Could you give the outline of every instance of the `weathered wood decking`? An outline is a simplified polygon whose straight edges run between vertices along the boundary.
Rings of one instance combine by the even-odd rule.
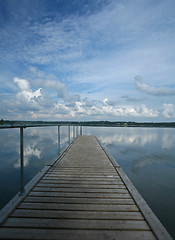
[[[27,187],[26,193],[20,198],[16,196],[1,212],[1,218],[0,239],[66,239],[70,240],[87,239],[93,240],[94,239],[120,239],[124,240],[133,239],[172,239],[169,235],[142,198],[118,165],[101,146],[95,137],[91,136],[79,136],[72,144],[53,165],[48,165]]]

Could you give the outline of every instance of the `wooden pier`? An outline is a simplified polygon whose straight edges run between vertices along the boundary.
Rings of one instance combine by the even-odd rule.
[[[148,206],[117,163],[105,150],[94,136],[78,136],[72,143],[61,155],[58,160],[47,166],[27,185],[25,193],[21,196],[17,195],[12,200],[0,213],[0,220],[1,224],[0,231],[0,239],[47,239],[76,240],[81,239],[86,240],[117,239],[121,240],[152,239],[172,239],[168,233]]]

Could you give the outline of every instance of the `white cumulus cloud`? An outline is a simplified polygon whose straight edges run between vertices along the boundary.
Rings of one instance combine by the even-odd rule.
[[[32,90],[29,83],[26,79],[21,79],[16,77],[15,79],[14,77],[14,83],[16,83],[17,84],[19,88],[19,92],[16,95],[17,102],[16,105],[17,108],[22,109],[27,111],[30,110],[39,110],[42,106],[43,105],[42,103],[44,99],[43,96],[43,92],[42,88],[36,89],[38,90],[32,91]]]
[[[162,114],[167,118],[175,118],[175,105],[173,104],[169,104],[171,103],[167,104],[166,103],[164,104],[163,105],[163,110]]]
[[[19,86],[19,91],[16,95],[17,102],[16,109],[20,112],[25,110],[25,115],[35,119],[37,118],[58,119],[82,119],[80,120],[88,119],[92,119],[96,120],[109,118],[114,119],[125,118],[123,119],[132,118],[142,117],[151,118],[157,117],[161,114],[159,112],[153,109],[149,108],[144,104],[140,105],[119,105],[111,101],[107,98],[101,101],[94,100],[87,98],[82,98],[78,95],[74,94],[70,94],[64,84],[58,81],[54,80],[46,80],[43,84],[44,89],[39,88],[33,91],[28,80],[18,78],[14,78],[14,82]],[[54,89],[56,93],[60,92],[60,93],[57,99],[52,97],[44,91],[48,89]],[[164,112],[164,115],[169,116],[170,112]]]
[[[18,78],[19,77],[15,77],[14,79],[14,83],[16,83],[21,90],[26,91],[24,90],[28,91],[30,88],[29,82],[27,80]]]

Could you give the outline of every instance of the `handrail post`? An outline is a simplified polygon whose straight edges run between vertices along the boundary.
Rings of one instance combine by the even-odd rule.
[[[82,124],[80,127],[80,136],[82,136]]]
[[[58,125],[58,155],[60,155],[60,125]]]
[[[73,140],[75,137],[75,126],[73,126]]]
[[[70,124],[68,127],[68,142],[70,145]]]
[[[76,127],[76,136],[78,136],[78,124]]]
[[[24,157],[23,142],[23,127],[20,127],[20,178],[21,182],[20,191],[21,196],[23,194],[25,190],[24,185]]]

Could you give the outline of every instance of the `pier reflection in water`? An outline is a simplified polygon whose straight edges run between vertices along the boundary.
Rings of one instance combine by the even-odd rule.
[[[163,128],[124,128],[83,127],[83,134],[89,134],[97,136],[100,141],[120,165],[141,194],[169,232],[175,239],[175,231],[174,227],[175,217],[175,158],[175,129]],[[46,127],[44,128],[29,128],[24,130],[24,175],[25,184],[43,167],[50,161],[56,158],[58,150],[57,127]],[[19,129],[5,129],[0,131],[0,187],[0,207],[7,203],[19,190],[20,181],[19,158]],[[61,149],[68,144],[68,127],[61,127]],[[71,139],[73,137],[71,133]]]

